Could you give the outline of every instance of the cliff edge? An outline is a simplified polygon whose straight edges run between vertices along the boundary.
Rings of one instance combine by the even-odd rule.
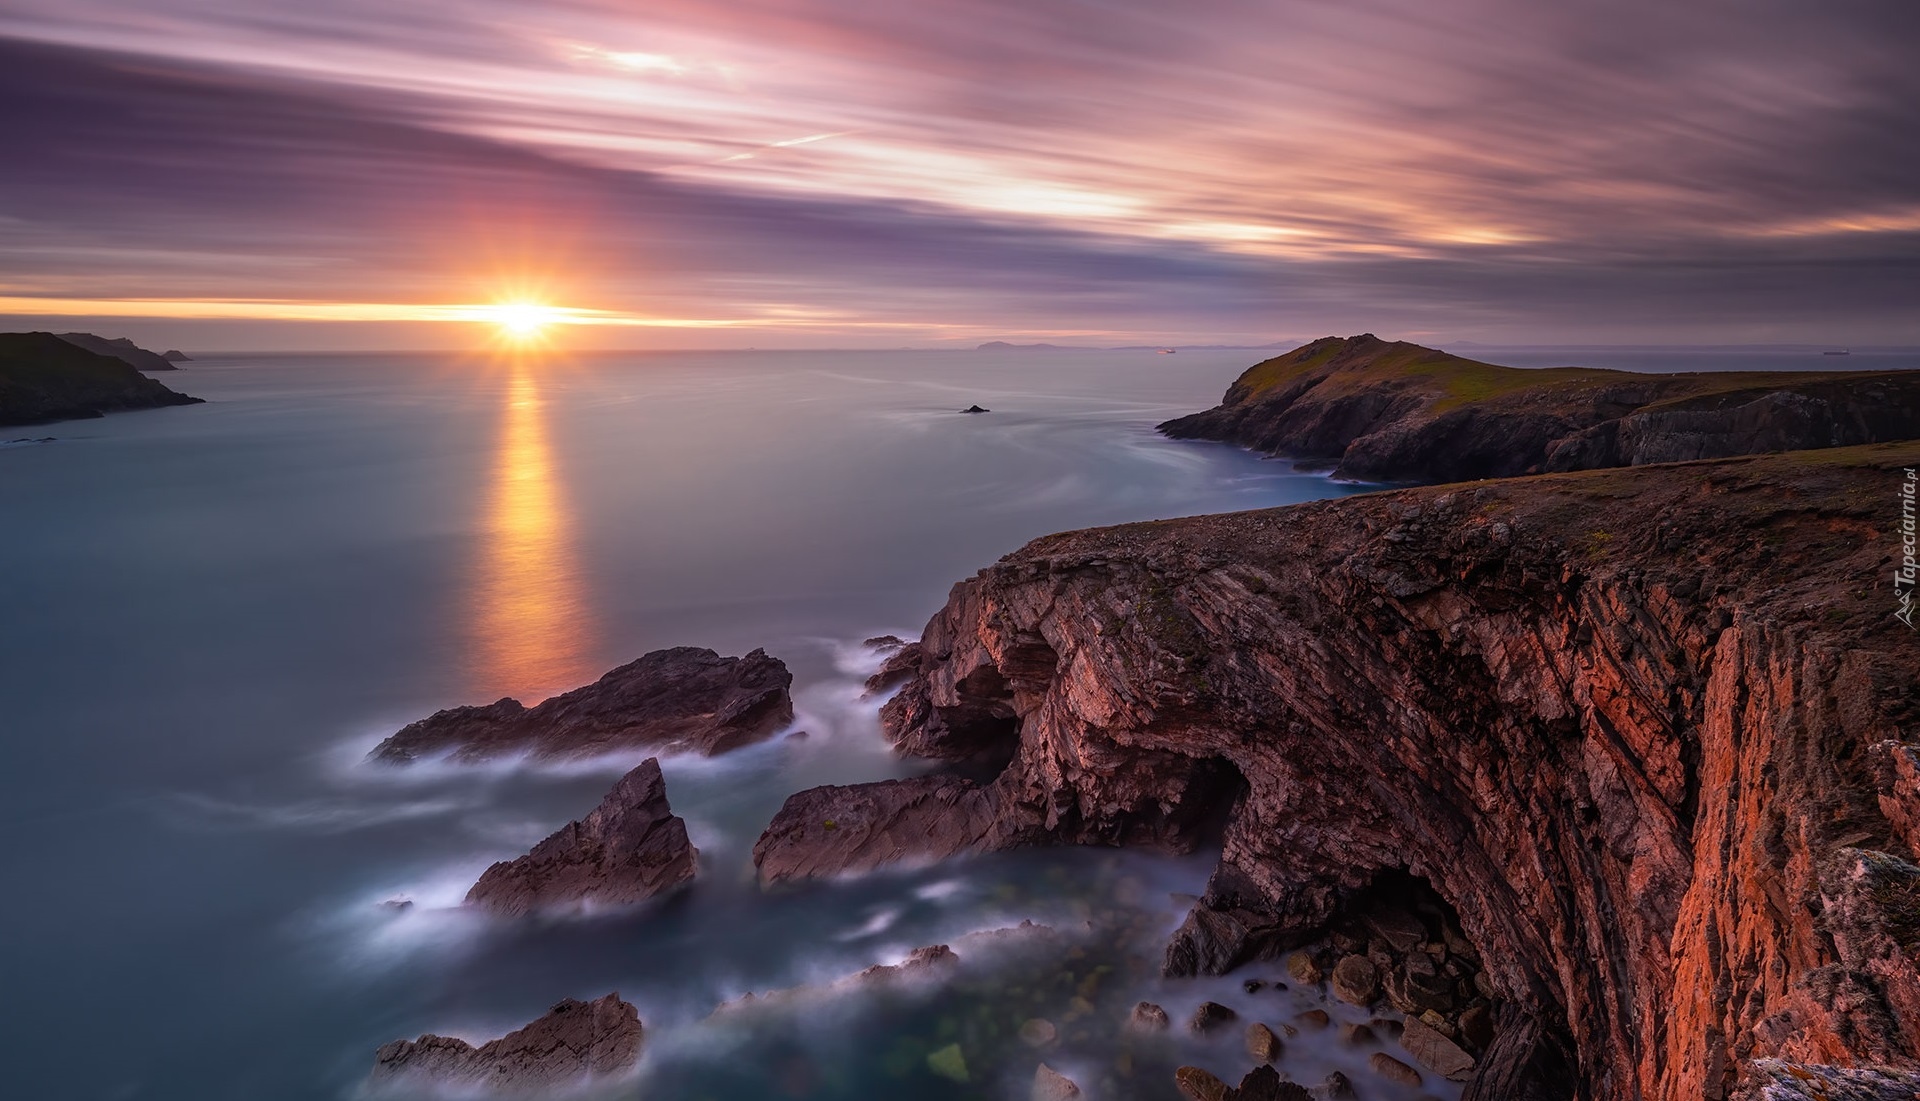
[[[1655,374],[1586,368],[1521,369],[1485,363],[1405,342],[1387,342],[1365,333],[1349,338],[1327,337],[1251,367],[1230,386],[1220,406],[1159,425],[1170,438],[1221,440],[1270,454],[1329,465],[1337,476],[1361,481],[1435,483],[1893,441],[1920,437],[1920,371],[1842,372],[1726,372]]]
[[[1815,1095],[1795,1082],[1906,1083],[1920,1059],[1920,735],[1920,636],[1894,617],[1904,470],[1920,466],[1919,442],[1386,492],[1279,509],[1067,533],[1040,539],[958,586],[896,669],[908,677],[883,717],[902,751],[1000,770],[993,780],[931,777],[801,792],[787,803],[754,850],[765,883],[972,850],[1060,843],[1196,846],[1224,821],[1224,851],[1207,891],[1167,948],[1169,974],[1219,973],[1314,940],[1376,884],[1423,879],[1457,914],[1502,1013],[1465,1096],[1683,1099]]]

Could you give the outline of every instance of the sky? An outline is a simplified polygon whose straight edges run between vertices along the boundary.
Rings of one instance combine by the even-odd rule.
[[[558,310],[568,340],[589,347],[946,347],[1002,338],[1071,344],[1248,343],[1365,331],[1430,342],[1920,344],[1920,4],[1897,0],[862,0],[0,0],[0,329],[85,329],[188,349],[428,348],[471,342],[494,304],[538,301]]]

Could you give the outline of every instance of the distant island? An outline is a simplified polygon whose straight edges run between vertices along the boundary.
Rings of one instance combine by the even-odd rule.
[[[1415,344],[1362,335],[1324,338],[1253,366],[1239,376],[1216,408],[1165,422],[1158,429],[1169,437],[1226,441],[1276,456],[1323,464],[1340,477],[1379,482],[1445,482],[1883,442],[1920,437],[1920,371],[1769,371],[1662,374],[1575,367],[1535,369],[1498,366]]]
[[[123,341],[108,341],[90,334],[0,333],[0,425],[22,425],[101,416],[111,412],[200,403],[203,399],[181,394],[144,375],[118,350],[123,342],[134,352],[160,357]],[[84,337],[117,350],[109,353],[92,350],[73,338]]]

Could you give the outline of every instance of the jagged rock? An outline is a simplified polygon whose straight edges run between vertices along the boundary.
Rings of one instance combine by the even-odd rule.
[[[605,674],[597,681],[529,708],[509,697],[490,705],[448,708],[404,728],[375,747],[369,759],[402,765],[427,755],[449,752],[454,761],[471,762],[523,751],[537,757],[583,756],[635,748],[714,755],[765,739],[792,720],[791,675],[783,663],[758,649],[741,658],[725,657],[705,648],[681,647],[655,651]]]
[[[1030,1093],[1031,1101],[1064,1101],[1082,1095],[1079,1086],[1072,1080],[1043,1063],[1037,1068]]]
[[[1909,1069],[1879,1068],[1848,1068],[1783,1060],[1757,1060],[1751,1069],[1751,1077],[1734,1096],[1735,1101],[1911,1101],[1920,1095],[1920,1072]]]
[[[1331,987],[1336,996],[1350,1004],[1365,1007],[1371,1004],[1379,992],[1380,985],[1378,971],[1372,961],[1364,956],[1352,955],[1344,958],[1335,965],[1331,978]]]
[[[635,1070],[642,1046],[643,1028],[634,1006],[609,993],[593,1002],[566,999],[527,1026],[477,1047],[456,1038],[427,1034],[414,1041],[394,1041],[378,1049],[370,1082],[375,1088],[431,1088],[463,1093],[480,1092],[508,1094],[564,1092],[579,1086],[625,1076]]]
[[[683,820],[671,812],[658,759],[650,758],[626,774],[590,814],[559,829],[522,857],[493,864],[467,893],[466,902],[506,915],[585,905],[621,905],[639,902],[690,881],[696,874],[697,852],[690,843]]]
[[[1369,1056],[1368,1064],[1371,1069],[1382,1077],[1401,1085],[1416,1086],[1421,1083],[1421,1076],[1414,1068],[1382,1052],[1375,1052]]]
[[[1210,1001],[1205,1001],[1197,1008],[1189,1022],[1189,1030],[1197,1034],[1213,1032],[1230,1024],[1238,1019],[1237,1012],[1226,1006]]]
[[[1349,338],[1327,337],[1252,367],[1232,383],[1219,407],[1163,423],[1158,429],[1171,437],[1222,440],[1272,454],[1334,463],[1334,476],[1375,481],[1462,481],[1550,470],[1579,470],[1903,440],[1920,436],[1920,375],[1909,371],[1840,373],[1823,371],[1659,374],[1574,368],[1545,371],[1501,367],[1363,333]]]
[[[1197,1067],[1184,1066],[1177,1069],[1174,1076],[1176,1088],[1189,1101],[1228,1101],[1230,1090],[1226,1083],[1213,1074]]]
[[[1265,1024],[1256,1022],[1248,1026],[1246,1037],[1247,1051],[1257,1060],[1264,1063],[1276,1062],[1280,1057],[1283,1049],[1282,1040]]]
[[[1456,975],[1436,966],[1448,1004],[1459,1006],[1461,979],[1534,1024],[1515,1040],[1501,1027],[1478,1072],[1525,1066],[1542,1089],[1687,1101],[1731,1091],[1754,1059],[1810,1056],[1865,1065],[1920,1060],[1920,1018],[1904,1006],[1915,975],[1911,955],[1885,952],[1878,930],[1902,928],[1899,876],[1874,872],[1850,887],[1848,849],[1913,860],[1887,814],[1873,746],[1919,728],[1910,633],[1864,580],[1882,571],[1890,490],[1920,458],[1920,442],[1371,494],[1292,507],[1048,536],[960,584],[923,634],[925,662],[882,713],[888,734],[905,753],[953,761],[995,751],[1007,767],[949,813],[998,816],[972,848],[1203,838],[1211,811],[1230,810],[1222,855],[1203,899],[1166,953],[1173,973],[1216,972],[1289,951],[1320,933],[1349,897],[1391,872],[1425,879],[1457,915],[1485,966]],[[948,829],[933,813],[900,833],[899,854],[919,856]],[[828,854],[805,862],[808,875],[842,871]],[[846,852],[870,868],[882,859],[871,845]]]
[[[897,686],[919,672],[925,654],[918,643],[902,643],[894,648],[880,668],[866,680],[864,687],[867,694],[875,695]]]
[[[1304,1088],[1295,1083],[1284,1081],[1273,1067],[1264,1065],[1255,1068],[1244,1077],[1238,1087],[1230,1090],[1227,1095],[1228,1101],[1312,1101],[1312,1095]]]
[[[1440,1032],[1419,1019],[1407,1019],[1399,1043],[1418,1063],[1442,1077],[1455,1081],[1464,1081],[1470,1076],[1475,1064],[1474,1058]]]
[[[1132,1010],[1129,1021],[1129,1028],[1141,1032],[1157,1032],[1167,1030],[1170,1026],[1169,1016],[1164,1008],[1151,1002],[1141,1001]]]
[[[991,412],[975,403],[959,412],[969,414],[978,414]]]

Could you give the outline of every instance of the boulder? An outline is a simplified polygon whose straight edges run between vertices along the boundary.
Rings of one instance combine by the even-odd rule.
[[[1257,1060],[1263,1063],[1273,1063],[1281,1057],[1283,1047],[1281,1039],[1265,1024],[1256,1022],[1248,1026],[1246,1037],[1247,1051]]]
[[[642,1048],[643,1028],[636,1009],[613,992],[591,1002],[568,999],[553,1006],[546,1015],[515,1031],[477,1047],[457,1038],[426,1034],[413,1041],[397,1040],[379,1048],[369,1084],[377,1088],[431,1089],[462,1093],[518,1094],[563,1092],[595,1082],[620,1078],[634,1072]]]
[[[671,812],[658,760],[650,758],[626,774],[590,814],[559,829],[522,857],[493,864],[468,891],[466,902],[505,915],[518,915],[540,910],[637,903],[690,881],[696,874],[697,852],[689,842],[684,821]]]
[[[1375,1073],[1388,1080],[1406,1086],[1418,1086],[1421,1082],[1421,1076],[1414,1068],[1382,1052],[1376,1052],[1369,1056],[1368,1065]]]
[[[1036,1070],[1030,1093],[1031,1101],[1066,1101],[1081,1095],[1081,1090],[1076,1083],[1042,1062]]]
[[[1419,1019],[1407,1019],[1399,1043],[1419,1064],[1451,1081],[1465,1081],[1470,1077],[1475,1065],[1474,1058],[1440,1032]]]
[[[1202,1003],[1195,1011],[1189,1022],[1189,1030],[1194,1033],[1201,1034],[1213,1032],[1230,1024],[1238,1019],[1238,1014],[1232,1008],[1210,1001]]]
[[[1294,952],[1288,956],[1286,963],[1289,974],[1298,982],[1311,985],[1319,983],[1324,978],[1323,973],[1311,954],[1304,950]]]
[[[1182,1066],[1175,1071],[1175,1085],[1181,1095],[1189,1101],[1228,1101],[1230,1089],[1226,1083],[1208,1071],[1192,1066]]]
[[[1155,1032],[1166,1031],[1170,1026],[1169,1016],[1164,1008],[1151,1002],[1141,1001],[1133,1008],[1127,1025],[1131,1030],[1139,1032]]]
[[[1332,972],[1331,987],[1336,996],[1348,1003],[1362,1007],[1370,1005],[1378,995],[1380,986],[1378,970],[1369,958],[1359,955],[1350,955],[1339,961]]]
[[[651,652],[589,684],[529,708],[508,697],[489,705],[451,708],[411,724],[379,744],[369,756],[374,761],[405,765],[421,757],[445,753],[458,762],[473,762],[521,752],[540,758],[584,756],[637,748],[714,755],[765,739],[792,721],[791,675],[782,662],[757,649],[743,657],[724,657],[709,649],[681,647]]]

